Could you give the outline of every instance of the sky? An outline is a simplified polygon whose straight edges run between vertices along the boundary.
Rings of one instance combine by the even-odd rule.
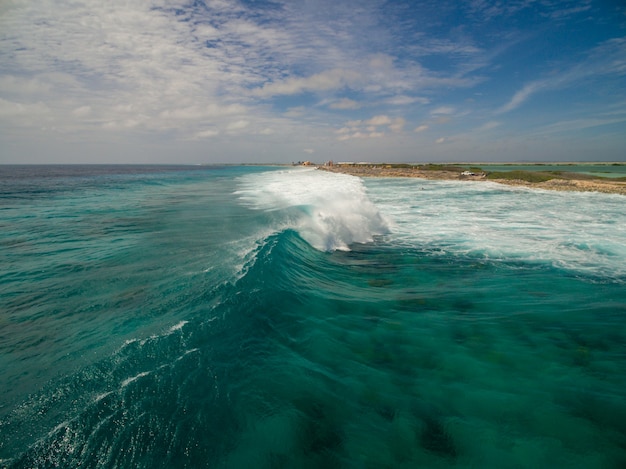
[[[289,163],[299,161],[443,162],[462,161],[626,161],[626,2],[620,0],[299,0],[0,0],[0,163]]]

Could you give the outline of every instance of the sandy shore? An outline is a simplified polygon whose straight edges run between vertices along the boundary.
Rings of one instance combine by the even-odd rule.
[[[393,167],[370,165],[355,166],[345,165],[337,165],[333,166],[320,166],[319,169],[327,171],[348,174],[361,177],[409,177],[436,180],[490,181],[503,184],[551,190],[570,191],[599,192],[626,195],[626,181],[614,181],[610,179],[595,178],[591,179],[585,178],[577,179],[575,173],[568,174],[568,178],[556,178],[541,182],[531,182],[513,179],[487,179],[484,173],[471,176],[462,175],[460,171],[438,170],[424,170],[417,167]]]

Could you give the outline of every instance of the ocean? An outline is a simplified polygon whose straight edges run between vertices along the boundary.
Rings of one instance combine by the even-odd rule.
[[[623,468],[626,464],[626,214],[623,195],[543,191],[484,182],[360,178],[304,168],[233,166],[0,166],[0,467],[13,468],[416,468]]]

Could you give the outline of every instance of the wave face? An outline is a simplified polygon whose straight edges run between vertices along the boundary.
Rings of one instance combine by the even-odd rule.
[[[309,467],[619,467],[626,458],[625,342],[626,295],[622,265],[614,260],[623,255],[621,198],[596,194],[559,194],[513,190],[492,185],[400,180],[360,179],[314,171],[273,168],[175,168],[126,174],[119,168],[94,175],[87,167],[63,183],[28,180],[5,189],[1,204],[0,352],[3,368],[0,397],[0,466],[11,468],[54,467],[178,468]],[[585,259],[574,254],[581,243],[597,246]],[[582,229],[566,223],[575,213]]]

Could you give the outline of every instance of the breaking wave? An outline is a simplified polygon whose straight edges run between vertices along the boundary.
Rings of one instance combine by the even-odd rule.
[[[389,224],[369,198],[362,180],[351,176],[330,174],[321,171],[296,169],[296,170],[275,171],[246,175],[241,178],[237,194],[243,204],[253,209],[265,211],[272,219],[274,228],[278,231],[294,228],[309,244],[321,251],[348,250],[351,243],[364,243],[373,241],[375,236],[389,233]]]

